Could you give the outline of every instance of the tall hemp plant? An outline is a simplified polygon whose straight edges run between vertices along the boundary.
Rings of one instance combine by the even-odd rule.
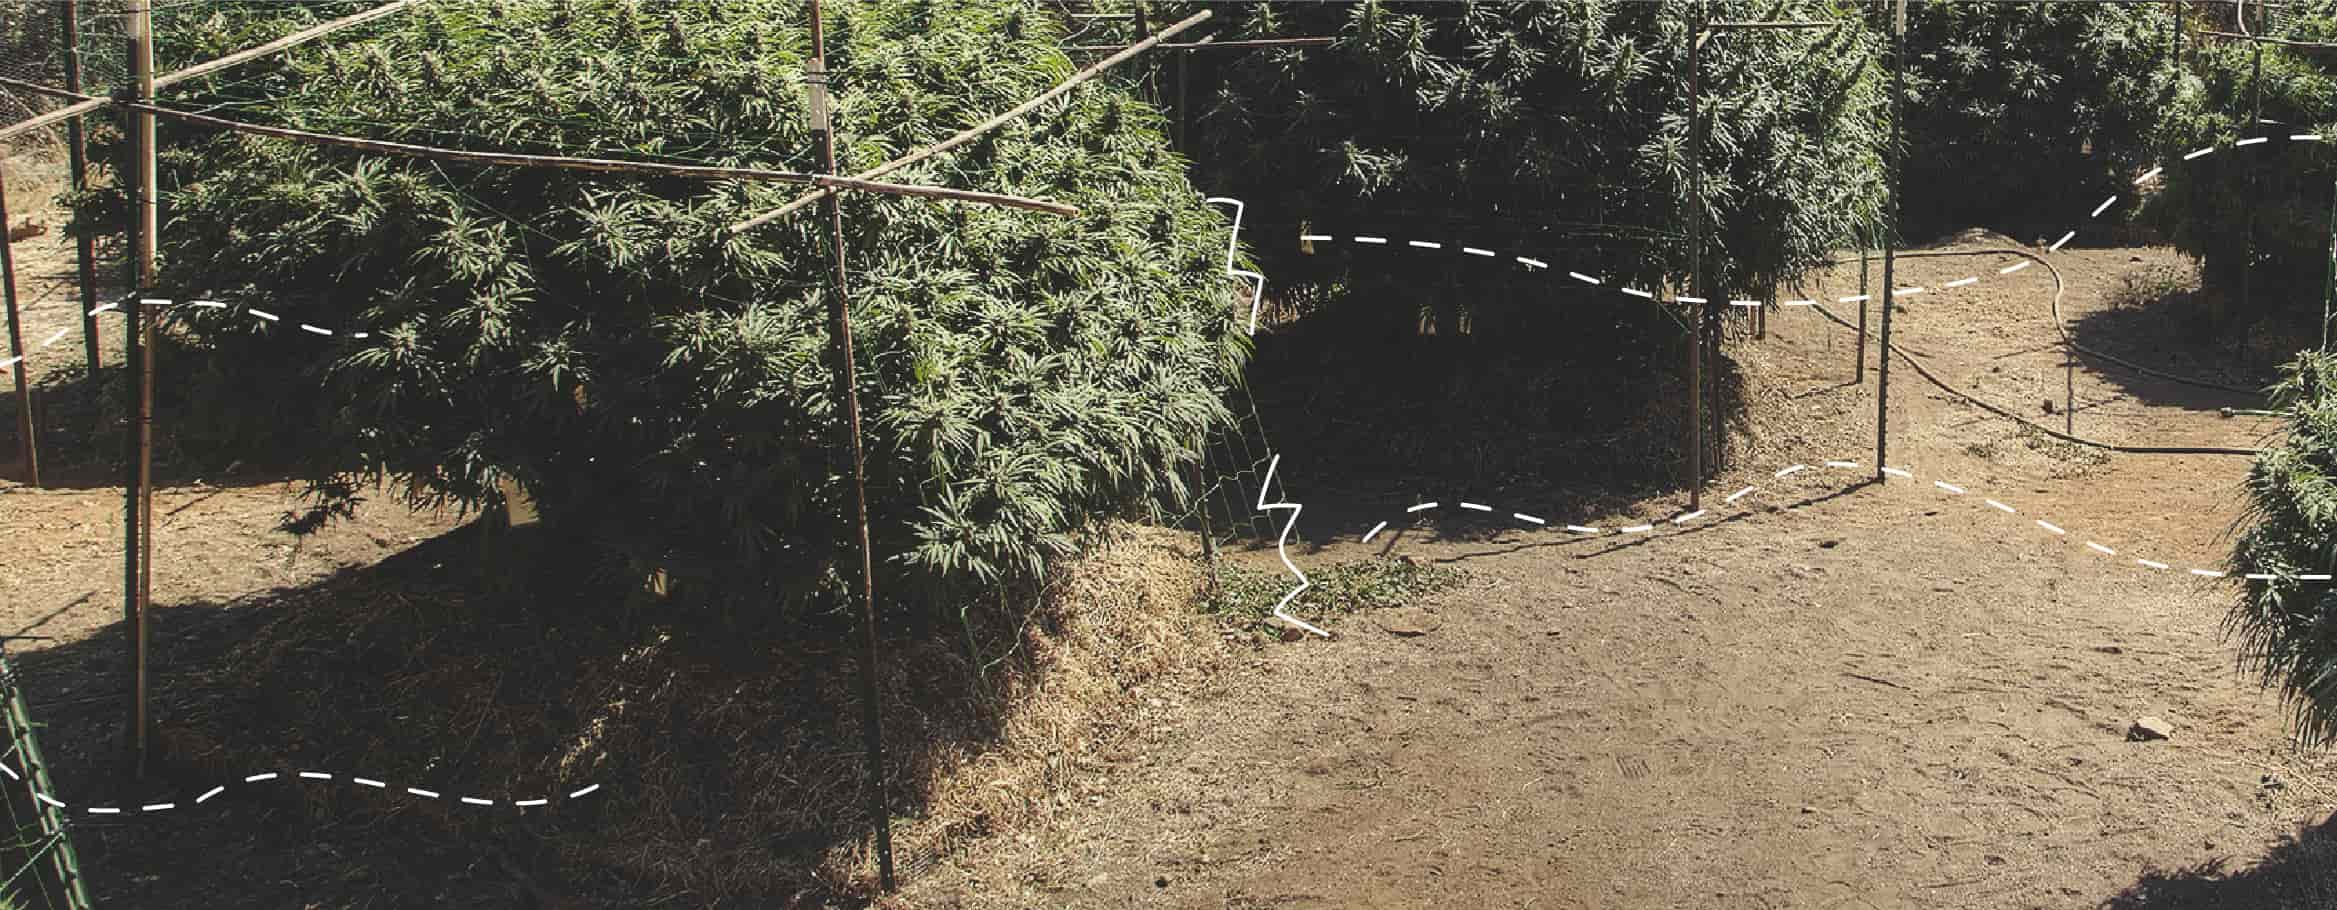
[[[2158,135],[2159,154],[2169,162],[2161,189],[2150,197],[2146,215],[2165,231],[2175,248],[2200,260],[2210,318],[2222,329],[2227,321],[2244,325],[2265,317],[2282,317],[2301,325],[2307,312],[2317,316],[2329,254],[2328,220],[2337,162],[2324,143],[2289,141],[2287,136],[2304,133],[2337,134],[2337,62],[2323,52],[2300,52],[2279,45],[2263,46],[2259,79],[2256,44],[2214,39],[2189,48],[2191,75],[2168,108]],[[2337,42],[2337,3],[2321,2],[2282,7],[2261,28],[2276,37],[2311,42]],[[2244,279],[2252,312],[2231,309]],[[2223,150],[2197,160],[2181,161],[2186,153],[2210,145]],[[2271,137],[2265,144],[2238,149],[2233,142],[2253,137]],[[2252,27],[2261,7],[2250,3]]]
[[[547,524],[613,583],[664,569],[682,591],[807,614],[830,602],[848,546],[848,472],[823,310],[829,271],[822,221],[804,216],[738,236],[724,227],[785,200],[801,187],[503,168],[376,156],[163,122],[163,287],[238,305],[180,314],[169,382],[188,399],[170,422],[289,452],[330,496],[349,497],[373,479],[391,479],[416,500],[474,507],[497,502],[499,480],[524,487]],[[1153,109],[1100,82],[957,151],[888,178],[1046,197],[1079,206],[1077,219],[896,197],[844,196],[875,541],[887,592],[934,603],[961,585],[1031,579],[1099,520],[1179,488],[1198,441],[1228,417],[1221,398],[1247,356],[1224,260],[1227,224],[1186,181]],[[534,0],[420,5],[344,41],[298,50],[265,67],[183,88],[175,103],[302,129],[455,147],[801,170],[813,168],[801,76],[809,38],[797,0]],[[1056,24],[1036,0],[890,0],[829,5],[830,71],[836,74],[841,168],[854,172],[948,135],[1071,75]],[[281,8],[219,3],[212,26],[165,32],[166,58],[207,53]],[[340,330],[330,340],[299,333],[299,322]],[[91,200],[91,219],[121,202]]]
[[[2042,231],[2056,237],[2072,218],[2111,194],[2132,194],[2130,180],[2155,156],[2154,135],[2177,88],[2169,50],[2176,35],[2170,3],[1962,3],[1910,3],[1910,44],[1906,75],[1907,153],[1903,176],[1902,235],[1917,242],[1954,230],[1979,226],[2017,234],[2023,241]],[[1873,4],[1869,11],[1877,27],[1886,27],[1894,4]]]
[[[1332,36],[1328,46],[1262,49],[1194,59],[1211,66],[1186,87],[1198,123],[1193,154],[1208,185],[1248,200],[1257,235],[1332,234],[1331,244],[1261,243],[1258,252],[1281,300],[1305,316],[1298,333],[1336,334],[1340,351],[1386,343],[1346,386],[1369,413],[1404,414],[1405,432],[1357,432],[1353,444],[1324,444],[1330,456],[1427,439],[1384,459],[1405,470],[1460,450],[1530,449],[1518,470],[1560,469],[1568,476],[1645,473],[1682,434],[1650,424],[1679,415],[1686,334],[1682,315],[1615,292],[1615,284],[1678,290],[1687,280],[1689,209],[1700,206],[1711,231],[1703,256],[1712,297],[1760,298],[1872,226],[1879,210],[1886,92],[1876,58],[1881,42],[1849,2],[1389,2],[1264,5],[1223,8],[1227,37]],[[1691,150],[1685,73],[1688,18],[1699,11],[1709,19],[1825,19],[1842,23],[1829,31],[1740,31],[1710,39],[1703,52],[1702,104],[1708,123],[1705,147]],[[1464,255],[1463,245],[1535,258],[1549,269]],[[1392,398],[1432,389],[1445,399],[1398,409]],[[1690,199],[1690,155],[1702,158],[1703,194]],[[1351,234],[1390,236],[1393,245],[1375,249],[1346,242]],[[1567,277],[1570,270],[1607,278],[1595,288]],[[1404,246],[1411,239],[1443,244],[1435,253]]]
[[[2337,587],[2326,581],[2299,581],[2293,575],[2337,573],[2337,356],[2308,350],[2288,366],[2286,378],[2272,389],[2275,407],[2286,413],[2285,432],[2259,456],[2245,484],[2249,507],[2229,567],[2233,575],[2275,574],[2276,580],[2250,579],[2226,621],[2242,645],[2241,662],[2259,673],[2267,685],[2278,687],[2294,708],[2299,737],[2318,745],[2337,741]]]

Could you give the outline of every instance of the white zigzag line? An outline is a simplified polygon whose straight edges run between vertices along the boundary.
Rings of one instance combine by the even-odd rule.
[[[1305,575],[1289,558],[1286,551],[1286,542],[1303,508],[1302,504],[1287,502],[1266,503],[1266,497],[1279,464],[1279,454],[1270,457],[1269,468],[1261,485],[1258,506],[1259,511],[1288,510],[1290,514],[1277,540],[1277,553],[1282,562],[1298,579],[1298,584],[1283,596],[1273,609],[1272,615],[1314,634],[1326,638],[1332,637],[1325,631],[1285,613],[1285,607],[1312,584]]]
[[[1265,279],[1261,273],[1235,269],[1234,262],[1242,220],[1246,207],[1241,200],[1225,197],[1206,197],[1205,201],[1210,204],[1232,204],[1235,208],[1235,216],[1228,243],[1226,268],[1228,275],[1252,279],[1254,285],[1248,330],[1248,334],[1254,335],[1260,310]]]

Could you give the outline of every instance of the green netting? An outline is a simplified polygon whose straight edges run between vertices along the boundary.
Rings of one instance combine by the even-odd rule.
[[[0,797],[0,807],[4,807],[7,827],[0,831],[0,910],[85,910],[92,906],[70,839],[69,817],[55,806],[36,800],[35,794],[53,791],[30,711],[14,671],[0,653],[0,717],[7,729],[6,749],[0,756],[9,769],[9,785]]]

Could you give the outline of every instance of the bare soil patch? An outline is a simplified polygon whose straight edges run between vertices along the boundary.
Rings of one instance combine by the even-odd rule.
[[[2289,747],[2278,701],[2238,674],[2219,627],[2229,594],[2178,567],[2219,565],[2246,458],[2106,454],[2027,433],[1893,368],[1890,461],[1920,478],[1874,486],[1853,470],[1815,469],[1776,480],[1776,468],[1843,458],[1872,469],[1876,369],[1851,386],[1853,337],[1804,310],[1771,314],[1768,338],[1734,343],[1752,405],[1735,464],[1706,502],[1748,484],[1765,488],[1742,514],[1695,526],[1668,526],[1685,497],[1664,496],[1591,515],[1539,512],[1530,491],[1485,495],[1462,479],[1421,499],[1480,501],[1496,511],[1377,512],[1393,524],[1368,546],[1359,541],[1374,520],[1301,521],[1305,564],[1385,552],[1470,570],[1471,585],[1420,600],[1442,623],[1421,635],[1392,634],[1365,618],[1327,618],[1338,638],[1266,646],[1243,673],[1219,679],[1145,737],[1146,752],[1176,758],[1106,772],[1103,802],[911,887],[911,903],[944,907],[1648,907],[2309,908],[2337,903],[2330,866],[2337,760]],[[1957,386],[2059,428],[2065,376],[2043,268],[1997,276],[2012,257],[1905,259],[1897,283],[1935,287],[1977,273],[1982,283],[1914,298],[1894,318],[1894,337]],[[2075,372],[2078,434],[2120,444],[2251,445],[2267,425],[2217,413],[2247,399],[2084,364]],[[2061,250],[2065,319],[2105,309],[2122,274],[2174,260],[2163,248]],[[1564,521],[1612,527],[1634,521],[1665,525],[1646,537],[1584,539],[1556,529]],[[1812,277],[1803,296],[1855,295],[1856,265]],[[2170,740],[2130,741],[2133,721],[2148,714],[2174,725]],[[1950,248],[2004,246],[2008,239],[1971,235]],[[1513,509],[1550,520],[1541,530],[1508,518]],[[1951,497],[1932,478],[1972,491]]]

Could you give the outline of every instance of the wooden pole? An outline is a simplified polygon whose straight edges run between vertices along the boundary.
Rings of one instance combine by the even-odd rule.
[[[148,709],[148,607],[150,603],[152,540],[152,487],[153,356],[150,320],[146,319],[140,295],[155,284],[157,194],[155,124],[153,115],[125,109],[125,126],[129,137],[125,187],[130,190],[128,215],[133,291],[123,308],[126,318],[125,354],[133,377],[126,386],[132,418],[129,430],[125,490],[125,606],[130,655],[132,705],[125,740],[130,749],[129,763],[133,778],[145,777],[151,721]],[[150,0],[127,0],[124,15],[130,62],[131,97],[142,101],[152,96],[154,82]]]
[[[889,893],[896,889],[890,833],[880,708],[877,680],[878,642],[873,587],[873,564],[855,364],[849,313],[844,235],[838,195],[829,193],[819,195],[828,218],[834,277],[831,311],[834,327],[833,351],[837,362],[839,396],[844,405],[849,442],[860,567],[860,587],[863,624],[863,647],[860,657],[863,732],[866,757],[866,798],[874,827],[882,890]],[[823,170],[832,173],[836,167],[820,0],[810,0],[812,55],[807,68],[813,131],[817,138]]]
[[[0,296],[4,296],[12,374],[17,398],[19,448],[28,483],[37,488],[41,486],[33,404],[21,334],[20,316],[11,244],[5,236],[0,236]],[[0,174],[0,234],[10,224],[7,205],[4,174]]]
[[[2252,275],[2255,252],[2256,211],[2259,199],[2260,156],[2250,156],[2243,165],[2247,172],[2247,195],[2243,201],[2244,217],[2244,250],[2240,277],[2241,319],[2242,323],[2237,345],[2241,358],[2245,358],[2248,348],[2247,326],[2255,316],[2252,305]],[[2247,130],[2261,130],[2262,66],[2264,43],[2254,43],[2251,81],[2252,111]],[[2261,31],[2262,21],[2259,13],[2258,26]],[[2244,6],[2238,14],[2245,17]],[[2244,20],[2238,24],[2245,27]]]
[[[483,164],[720,180],[724,179],[803,183],[839,190],[851,190],[982,203],[1069,216],[1078,214],[1078,208],[1045,200],[976,191],[888,183],[847,177],[758,168],[681,165],[623,160],[463,150],[313,132],[290,128],[255,124],[162,107],[138,100],[119,104],[148,119],[157,116],[234,131],[392,155]],[[0,76],[0,86],[20,87],[57,96],[67,93]]]
[[[2337,50],[2337,43],[2304,41],[2276,38],[2267,36],[2202,29],[2199,34],[2218,37],[2243,40],[2256,43],[2278,45],[2303,50],[2314,50],[2318,51]]]
[[[1887,453],[1888,379],[1892,357],[1890,343],[1892,312],[1895,308],[1895,249],[1900,207],[1899,172],[1903,78],[1905,58],[1907,0],[1897,0],[1894,25],[1888,131],[1885,150],[1886,214],[1884,229],[1884,258],[1880,291],[1881,335],[1878,350],[1877,452],[1875,478],[1878,483],[1887,482]]]
[[[423,0],[395,0],[380,6],[319,24],[264,44],[162,75],[154,80],[153,88],[159,90],[180,82],[205,76],[223,69],[292,47],[329,34],[395,13],[418,3]]]
[[[1188,140],[1188,72],[1191,62],[1191,53],[1181,50],[1175,58],[1174,93],[1174,108],[1175,112],[1174,129],[1175,145],[1178,152],[1187,156],[1193,155]]]
[[[1209,589],[1214,591],[1217,583],[1217,561],[1216,542],[1208,510],[1211,492],[1215,486],[1215,479],[1209,465],[1208,450],[1205,433],[1195,448],[1198,454],[1195,469],[1195,477],[1198,484],[1196,500],[1203,554],[1207,568]]]
[[[1701,257],[1705,230],[1702,208],[1701,128],[1703,119],[1699,102],[1700,80],[1700,49],[1703,42],[1701,9],[1690,11],[1687,32],[1687,104],[1689,108],[1689,131],[1687,156],[1691,182],[1687,202],[1689,213],[1688,285],[1695,296],[1703,296]],[[1706,304],[1691,304],[1688,376],[1688,444],[1691,481],[1689,510],[1700,511],[1704,480],[1704,448],[1702,406],[1705,395],[1703,371],[1707,333]]]
[[[2324,287],[2324,309],[2321,327],[2321,350],[2329,350],[2331,331],[2332,302],[2337,300],[2337,180],[2333,180],[2330,225],[2331,244],[2328,251],[2329,258],[2327,276]]]
[[[1143,73],[1139,78],[1145,89],[1144,101],[1156,107],[1159,101],[1154,78],[1158,69],[1149,62],[1142,68]],[[1145,0],[1136,0],[1134,12],[1134,26],[1136,35],[1144,35],[1150,30]]]
[[[1862,237],[1860,245],[1859,304],[1858,316],[1857,345],[1854,364],[1854,383],[1863,385],[1867,331],[1868,298],[1870,294],[1869,285],[1869,267],[1867,238]]]
[[[82,230],[75,237],[87,375],[93,384],[99,375],[101,364],[101,346],[97,319],[94,313],[97,303],[94,239],[89,231]],[[66,87],[77,94],[82,88],[78,20],[80,0],[64,0],[62,7]],[[87,187],[87,163],[86,140],[83,118],[75,117],[68,121],[70,182],[76,193],[85,192]]]
[[[2070,340],[2064,337],[2065,369],[2065,432],[2074,436],[2074,370],[2077,362],[2076,353],[2070,346]]]
[[[860,180],[872,179],[967,143],[1069,91],[1112,67],[1137,55],[1166,39],[1199,24],[1212,16],[1212,11],[1204,9],[1152,36],[1091,65],[1043,93],[938,143],[904,155],[853,176]],[[817,201],[825,192],[812,192],[800,196],[781,207],[730,226],[731,233],[740,233],[768,223]]]
[[[761,168],[680,165],[612,159],[525,154],[454,149],[331,134],[249,123],[157,106],[143,101],[120,102],[120,105],[149,118],[157,115],[221,129],[392,155],[485,164],[613,173],[642,174],[700,179],[727,179],[803,183],[839,190],[854,190],[981,203],[1070,216],[1079,213],[1075,207],[1040,199],[949,188],[895,184],[854,178]],[[1,76],[0,85],[61,97],[85,97],[77,94]]]
[[[155,83],[158,89],[252,59],[265,53],[278,51],[381,16],[410,4],[412,0],[403,1],[318,25],[266,45],[157,77]],[[112,104],[113,99],[84,97],[66,107],[0,128],[0,141],[60,121],[77,121],[80,116]],[[77,56],[77,47],[69,37],[67,44],[67,54]],[[69,77],[78,80],[77,72],[69,72]],[[68,6],[73,5],[78,0],[68,0]]]
[[[1184,43],[1165,42],[1153,46],[1162,50],[1225,50],[1309,46],[1326,46],[1337,40],[1335,36],[1309,36],[1272,39],[1250,39],[1223,41],[1205,41]],[[1125,51],[1129,45],[1075,45],[1062,48],[1067,52]]]

